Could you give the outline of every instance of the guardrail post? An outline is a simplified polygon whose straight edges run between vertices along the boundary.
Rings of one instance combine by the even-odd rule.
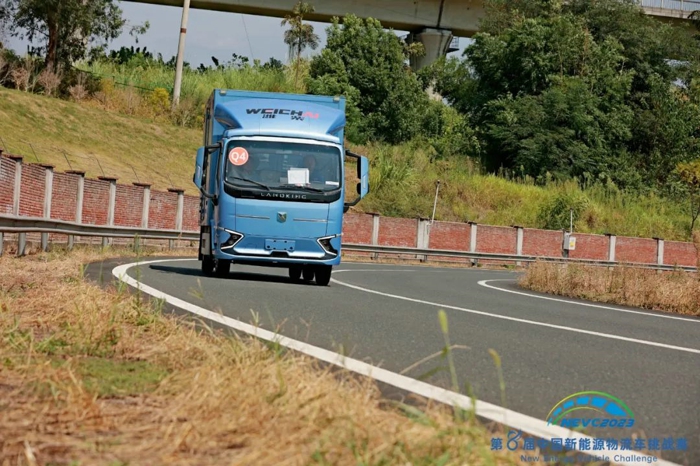
[[[653,239],[656,240],[657,244],[657,265],[663,265],[664,263],[664,242],[663,238],[654,237]]]
[[[419,249],[428,249],[429,245],[429,238],[430,220],[418,217],[417,234],[417,242],[416,247]],[[418,254],[417,257],[421,262],[425,262],[427,259],[427,255],[423,254],[423,255]]]
[[[22,162],[23,158],[20,156],[11,155],[10,158],[15,161],[15,174],[13,194],[13,205],[12,212],[14,216],[19,216],[21,186],[22,170]],[[26,233],[18,233],[18,241],[17,256],[22,256],[25,254],[26,244]]]
[[[108,211],[107,226],[114,226],[115,209],[116,195],[116,185],[117,177],[111,177],[99,176],[98,179],[109,182],[109,198]],[[106,247],[107,245],[112,243],[112,239],[106,236],[102,238],[102,247]]]
[[[76,196],[76,205],[75,222],[81,225],[82,221],[82,216],[84,193],[84,183],[85,171],[75,170],[70,170],[66,173],[77,175],[78,177],[78,186]],[[74,246],[74,235],[68,235],[68,249],[71,250]]]
[[[184,203],[184,189],[178,188],[168,188],[168,191],[171,192],[177,193],[177,209],[175,223],[175,229],[181,232],[182,228],[183,219]],[[169,240],[169,249],[174,249],[175,240]]]
[[[378,213],[371,213],[373,220],[372,233],[371,244],[375,246],[379,244],[379,237],[380,217]],[[372,259],[378,259],[378,253],[372,253],[371,256]]]
[[[608,261],[613,262],[615,262],[616,244],[616,235],[614,235],[610,233],[605,233],[607,234],[605,235],[609,237],[608,260]]]
[[[44,196],[43,217],[48,220],[51,216],[52,193],[53,181],[53,175],[54,165],[43,164],[41,165],[45,170],[45,191]],[[42,251],[46,252],[48,249],[49,232],[41,232],[41,245]]]
[[[523,240],[523,227],[515,225],[512,226],[517,229],[516,230],[516,255],[521,256],[522,256]],[[516,261],[516,266],[519,266],[518,267],[522,265],[522,261]]]
[[[150,199],[150,195],[151,183],[146,183],[134,182],[133,185],[143,188],[143,198],[142,209],[141,224],[141,228],[146,229],[148,228],[149,219]],[[135,237],[134,242],[134,246],[137,250],[140,246],[140,238]]]
[[[477,242],[477,223],[470,221],[468,223],[470,226],[470,252],[476,252]],[[474,266],[478,264],[478,259],[471,259],[471,265]]]

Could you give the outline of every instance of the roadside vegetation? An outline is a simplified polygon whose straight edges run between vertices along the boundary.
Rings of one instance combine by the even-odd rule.
[[[598,184],[582,187],[574,181],[551,181],[545,185],[538,185],[531,179],[515,179],[496,174],[482,174],[475,165],[456,156],[431,163],[430,151],[416,143],[393,145],[378,143],[359,145],[350,143],[348,148],[369,156],[372,164],[371,179],[372,192],[353,211],[378,212],[386,216],[411,217],[431,215],[437,179],[441,180],[436,219],[450,221],[472,221],[495,225],[521,225],[534,228],[569,228],[569,205],[575,205],[575,231],[601,233],[610,232],[620,235],[650,237],[658,235],[667,239],[685,240],[689,219],[684,206],[654,195],[638,196]],[[57,170],[82,169],[91,177],[106,175],[119,177],[119,183],[152,182],[154,189],[163,190],[172,186],[185,189],[187,194],[197,195],[192,180],[193,155],[201,142],[201,129],[174,126],[142,116],[131,116],[115,111],[105,111],[95,103],[80,103],[34,95],[20,91],[0,88],[0,135],[7,153],[24,155],[26,163],[38,162],[54,164]],[[42,131],[36,131],[36,124],[41,124]]]
[[[616,304],[685,315],[700,316],[700,274],[682,271],[663,272],[624,266],[609,268],[576,264],[560,264],[537,262],[530,265],[517,283],[525,289],[573,298],[578,298],[612,304]],[[700,270],[700,232],[695,232],[693,240],[698,254],[698,270]]]
[[[0,464],[319,464],[481,464],[519,465],[517,452],[490,450],[492,433],[471,417],[458,417],[449,407],[414,402],[411,407],[383,399],[374,382],[321,366],[310,358],[286,352],[284,348],[242,335],[225,334],[163,312],[163,304],[112,284],[105,289],[85,278],[84,264],[116,256],[137,259],[131,251],[115,249],[78,248],[69,254],[59,250],[19,258],[0,256],[0,394]],[[103,280],[111,282],[111,270],[103,269]],[[158,249],[143,254],[159,254]]]
[[[53,44],[39,39],[33,54],[22,57],[10,50],[0,50],[0,84],[16,91],[2,91],[0,129],[4,149],[68,169],[68,161],[92,175],[116,175],[124,182],[151,181],[158,190],[173,184],[192,193],[190,164],[200,143],[204,104],[213,88],[346,95],[348,103],[347,146],[370,157],[372,192],[356,209],[392,216],[430,216],[437,180],[441,180],[436,219],[553,229],[569,228],[569,211],[573,209],[574,231],[688,240],[700,214],[699,80],[700,54],[695,25],[671,26],[645,15],[632,2],[579,0],[568,3],[489,0],[482,30],[462,57],[452,57],[414,74],[406,65],[409,56],[423,53],[420,45],[407,45],[375,20],[347,15],[328,26],[328,42],[319,50],[318,38],[303,18],[314,6],[300,2],[282,23],[290,53],[288,62],[251,60],[232,51],[229,59],[212,58],[211,64],[185,64],[180,105],[170,108],[175,61],[139,45],[115,50],[71,42]],[[93,36],[109,43],[110,37],[127,31],[139,39],[149,25],[127,25],[111,0],[100,0],[93,11],[61,26],[71,35],[88,20],[99,26]],[[50,27],[43,10],[7,8],[1,16],[8,34],[40,37]],[[438,91],[450,105],[428,97],[427,87]],[[48,121],[48,131],[36,131],[36,123]],[[317,51],[310,59],[302,55],[306,49]],[[21,5],[27,0],[12,0],[9,7]],[[78,122],[92,130],[81,134]],[[30,99],[32,92],[46,97]]]

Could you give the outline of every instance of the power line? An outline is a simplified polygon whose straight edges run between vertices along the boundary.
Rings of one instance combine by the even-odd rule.
[[[247,28],[244,15],[241,15],[241,19],[242,19],[245,32],[247,41],[248,42],[251,58],[251,60],[254,60],[254,55],[252,49],[252,47],[247,29]]]

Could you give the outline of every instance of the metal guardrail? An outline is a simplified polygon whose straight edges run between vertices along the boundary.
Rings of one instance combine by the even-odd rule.
[[[134,238],[135,245],[140,239],[169,240],[172,242],[177,240],[192,241],[198,240],[200,235],[196,232],[162,229],[85,224],[38,217],[29,217],[9,215],[0,215],[0,254],[2,254],[4,238],[1,236],[5,233],[18,233],[18,242],[17,255],[24,255],[26,247],[26,233],[42,233],[42,249],[46,250],[48,242],[48,234],[60,234],[69,235],[69,248],[73,245],[73,236],[84,237],[102,237],[104,245],[107,238]]]
[[[87,236],[107,238],[133,238],[136,244],[139,238],[146,239],[199,241],[199,233],[195,231],[185,231],[85,224],[35,217],[25,217],[6,215],[0,215],[0,255],[2,251],[2,233],[19,233],[17,255],[24,255],[26,239],[22,237],[28,233],[42,233],[42,250],[46,248],[49,233],[73,236]],[[633,263],[600,260],[560,257],[491,253],[451,250],[356,244],[342,244],[342,251],[369,253],[375,255],[405,255],[414,256],[419,260],[425,261],[431,256],[484,260],[514,262],[519,263],[540,261],[562,263],[576,263],[608,267],[625,266],[670,271],[676,270],[697,271],[697,267],[687,266],[678,266],[642,263]]]
[[[425,261],[430,256],[436,256],[477,260],[489,260],[513,262],[531,262],[578,263],[588,265],[611,267],[623,266],[668,271],[682,270],[687,271],[697,271],[697,267],[665,265],[633,262],[623,262],[575,258],[510,254],[486,253],[452,250],[424,249],[403,247],[351,244],[342,244],[343,251],[363,252],[375,254],[410,255]]]

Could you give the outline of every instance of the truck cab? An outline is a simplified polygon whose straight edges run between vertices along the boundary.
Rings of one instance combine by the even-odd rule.
[[[215,89],[206,106],[204,130],[204,145],[198,150],[193,181],[200,191],[200,237],[199,258],[204,275],[227,276],[231,263],[288,268],[291,280],[315,280],[317,285],[328,286],[333,267],[340,263],[343,214],[369,193],[369,166],[367,158],[344,149],[345,98],[341,96],[322,96]],[[347,178],[353,179],[352,173],[346,173],[346,160],[355,161],[357,179],[352,200],[348,202],[346,198]]]

